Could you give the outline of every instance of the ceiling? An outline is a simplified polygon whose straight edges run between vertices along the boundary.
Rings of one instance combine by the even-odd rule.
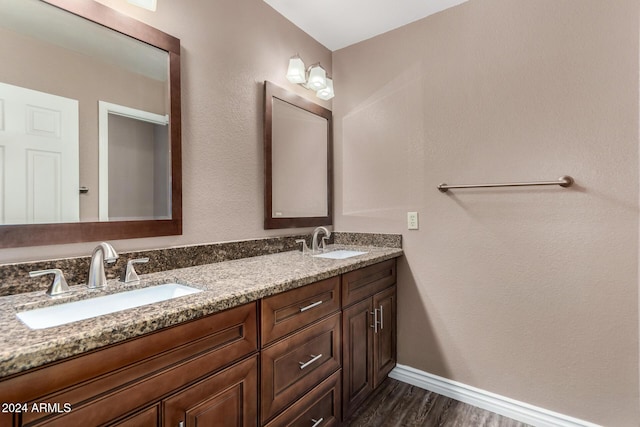
[[[269,5],[324,46],[333,51],[367,39],[407,24],[443,10],[463,3],[468,0],[318,0],[314,1],[292,0],[263,0]]]

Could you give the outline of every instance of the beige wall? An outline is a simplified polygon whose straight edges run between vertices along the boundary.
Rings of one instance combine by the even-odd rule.
[[[223,0],[159,0],[156,13],[132,6],[122,0],[101,0],[107,5],[181,39],[183,156],[183,188],[184,232],[182,236],[114,241],[114,247],[121,251],[264,237],[295,232],[291,230],[263,230],[263,163],[262,148],[263,82],[267,80],[331,109],[331,103],[319,100],[313,93],[288,82],[285,77],[289,57],[298,52],[307,63],[320,61],[327,69],[331,70],[331,52],[296,27],[260,0],[227,1]],[[0,250],[0,263],[15,262],[90,254],[96,243],[63,245]]]
[[[336,229],[343,231],[403,232],[406,255],[399,268],[399,362],[403,364],[557,412],[609,426],[638,426],[639,412],[638,327],[638,1],[587,0],[473,0],[465,4],[362,43],[334,52],[333,64],[336,92],[334,107],[337,183]],[[435,189],[440,182],[473,183],[554,179],[567,173],[577,180],[573,189],[551,188],[453,191],[446,196]],[[406,231],[406,211],[420,212],[420,231]]]

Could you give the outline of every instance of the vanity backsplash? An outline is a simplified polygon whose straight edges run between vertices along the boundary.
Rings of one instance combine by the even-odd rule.
[[[304,238],[309,246],[311,242],[311,235],[307,234],[199,245],[188,246],[123,253],[119,253],[119,259],[113,264],[105,263],[105,271],[108,279],[119,277],[129,259],[148,257],[150,262],[135,265],[139,275],[194,266],[295,250],[301,247],[295,240]],[[48,260],[32,262],[0,265],[0,296],[3,296],[47,289],[52,278],[46,277],[29,278],[29,271],[57,268],[62,270],[69,285],[86,284],[91,256],[82,257]],[[329,243],[345,245],[371,246],[397,248],[402,248],[402,236],[398,234],[386,234],[333,232]]]

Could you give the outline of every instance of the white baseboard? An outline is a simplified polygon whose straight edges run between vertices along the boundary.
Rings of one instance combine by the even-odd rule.
[[[464,384],[418,370],[405,365],[397,365],[388,376],[392,378],[442,395],[537,427],[602,427],[595,424],[554,412],[502,396]]]

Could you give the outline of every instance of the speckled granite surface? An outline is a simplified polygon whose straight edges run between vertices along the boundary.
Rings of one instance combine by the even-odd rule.
[[[0,298],[0,377],[5,376],[117,342],[262,298],[268,296],[403,255],[400,248],[390,248],[335,245],[329,249],[348,249],[365,250],[367,254],[342,260],[315,258],[297,251],[284,252],[143,275],[139,284],[132,286],[109,280],[108,286],[103,290],[90,291],[83,286],[74,286],[72,295],[59,297],[54,300],[44,295],[42,291],[8,296]],[[111,293],[157,284],[175,282],[199,288],[203,292],[141,307],[43,330],[31,330],[17,319],[16,310],[95,297]]]
[[[394,248],[402,248],[402,235],[398,234],[365,233],[348,232],[333,232],[332,236],[334,244],[368,246],[374,246]]]
[[[124,253],[120,253],[117,262],[113,264],[105,264],[105,271],[108,278],[117,278],[124,268],[128,260],[146,257],[150,258],[149,263],[136,265],[136,271],[145,274],[206,264],[295,250],[301,246],[294,241],[305,238],[310,246],[311,235],[307,234],[198,245]],[[4,296],[47,289],[51,281],[51,277],[44,276],[31,279],[28,274],[31,271],[58,268],[62,270],[69,285],[86,284],[89,267],[90,256],[82,257],[0,265],[0,296]],[[329,242],[332,243],[335,235],[335,243],[351,245],[374,246],[401,248],[401,235],[333,232]]]

